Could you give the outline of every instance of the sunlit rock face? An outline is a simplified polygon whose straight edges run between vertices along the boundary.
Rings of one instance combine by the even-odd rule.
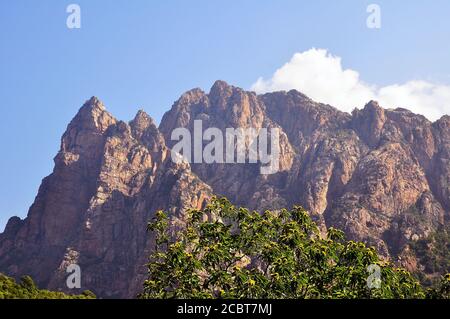
[[[381,255],[394,260],[413,271],[422,269],[420,263],[408,254],[410,241],[426,237],[448,221],[450,209],[450,116],[445,116],[433,123],[404,109],[384,109],[374,101],[350,114],[339,111],[331,106],[317,103],[297,91],[269,93],[259,96],[217,80],[208,94],[196,88],[183,94],[164,116],[159,126],[142,110],[129,124],[115,119],[95,96],[86,102],[68,126],[62,138],[53,173],[44,179],[25,220],[12,216],[0,238],[0,272],[17,277],[28,273],[43,287],[73,292],[67,289],[65,268],[75,262],[82,270],[82,290],[89,289],[102,297],[134,297],[140,291],[146,272],[145,264],[154,244],[153,239],[146,231],[147,223],[156,211],[162,209],[170,213],[173,228],[182,227],[188,208],[201,208],[213,194],[225,195],[234,203],[258,210],[275,209],[299,204],[308,209],[323,231],[332,226],[342,228],[350,239],[365,241],[375,246]],[[221,163],[174,163],[170,151],[176,142],[170,137],[173,130],[181,127],[193,131],[195,120],[202,120],[203,129],[212,128],[276,128],[280,131],[279,166],[275,174],[261,175],[258,163],[225,164]]]

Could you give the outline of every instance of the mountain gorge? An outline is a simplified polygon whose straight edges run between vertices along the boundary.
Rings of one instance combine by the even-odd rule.
[[[235,204],[261,211],[301,205],[306,208],[324,232],[331,226],[344,230],[349,239],[367,242],[376,247],[380,255],[412,271],[434,276],[435,270],[429,270],[414,250],[415,242],[426,240],[446,227],[450,216],[450,116],[446,115],[434,123],[405,109],[385,109],[373,101],[349,114],[328,105],[315,102],[296,90],[260,95],[217,81],[208,94],[196,88],[183,94],[163,117],[159,126],[143,111],[139,111],[134,119],[128,123],[115,119],[98,99],[93,97],[82,106],[63,134],[52,174],[44,179],[25,220],[12,216],[0,238],[0,271],[11,276],[31,275],[41,287],[66,291],[66,267],[73,263],[80,265],[82,272],[82,290],[91,290],[100,297],[131,298],[140,292],[147,270],[145,266],[155,240],[146,230],[147,223],[158,209],[170,212],[173,230],[183,227],[188,208],[202,208],[213,194],[225,195]],[[260,175],[259,164],[177,163],[171,160],[172,130],[182,127],[193,130],[195,120],[202,120],[203,128],[278,128],[280,132],[280,156],[278,173],[269,175]],[[427,247],[434,248],[431,240]]]

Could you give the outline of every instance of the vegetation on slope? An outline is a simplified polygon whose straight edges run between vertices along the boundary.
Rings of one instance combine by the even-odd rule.
[[[413,241],[409,244],[412,251],[418,260],[424,267],[423,271],[417,273],[416,275],[424,284],[429,286],[437,283],[430,278],[435,278],[442,274],[450,272],[450,227],[448,224],[446,227],[442,227],[435,232],[431,234],[426,238]]]
[[[83,292],[81,295],[69,295],[59,292],[38,289],[35,284],[31,277],[27,276],[22,277],[20,283],[17,283],[14,279],[4,275],[0,273],[0,299],[93,299],[96,297],[92,292],[88,291]]]

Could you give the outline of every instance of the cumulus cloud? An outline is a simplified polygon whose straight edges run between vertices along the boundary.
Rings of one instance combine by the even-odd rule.
[[[355,108],[362,108],[369,100],[377,100],[383,106],[387,108],[395,108],[399,107],[406,108],[415,113],[421,114],[433,121],[450,112],[450,85],[445,85],[416,80],[409,81],[402,84],[397,84],[381,87],[361,81],[358,71],[343,68],[340,57],[331,55],[327,50],[314,48],[304,52],[294,54],[291,60],[277,70],[270,79],[259,78],[250,88],[258,93],[295,89],[307,95],[314,100],[332,105],[343,111],[350,112]]]

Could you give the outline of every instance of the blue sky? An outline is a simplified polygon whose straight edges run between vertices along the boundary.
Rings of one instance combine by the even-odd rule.
[[[196,86],[207,90],[217,78],[249,90],[259,77],[268,79],[297,52],[304,52],[314,47],[326,49],[332,54],[341,57],[343,67],[357,71],[361,80],[380,87],[417,79],[445,85],[450,85],[450,4],[449,0],[419,1],[282,1],[255,0],[235,1],[126,1],[0,0],[0,113],[1,117],[0,196],[0,231],[11,215],[24,217],[36,194],[42,178],[51,172],[62,134],[68,123],[86,99],[93,95],[98,96],[118,119],[130,120],[141,107],[158,121],[183,92]],[[81,29],[67,29],[66,24],[66,6],[75,2],[81,6]],[[367,6],[371,3],[380,4],[382,23],[381,29],[367,29]]]

